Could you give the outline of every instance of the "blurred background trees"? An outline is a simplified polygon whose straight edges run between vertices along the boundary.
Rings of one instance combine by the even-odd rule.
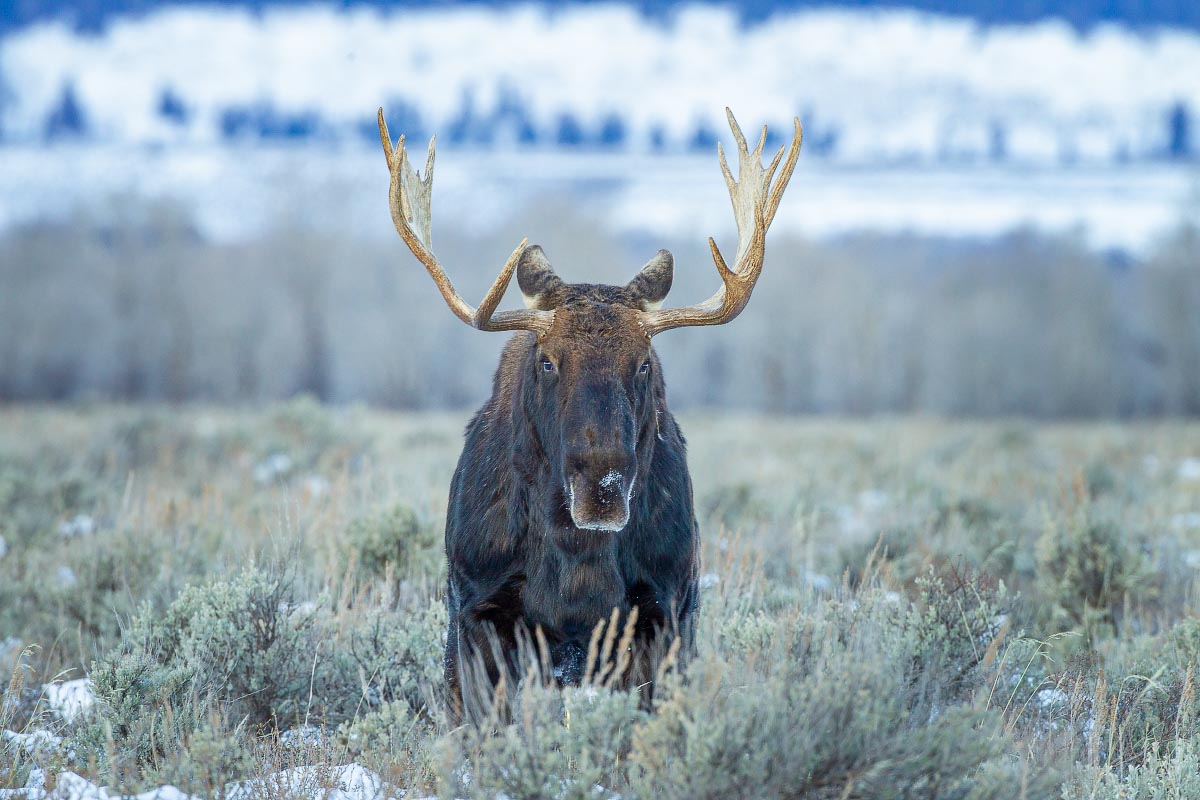
[[[729,327],[669,333],[657,339],[674,405],[742,408],[775,413],[926,413],[959,415],[1126,416],[1200,414],[1200,232],[1186,224],[1142,260],[1091,250],[1076,239],[1022,231],[982,241],[860,234],[820,243],[772,235],[766,269],[749,312]],[[15,228],[0,238],[0,399],[257,402],[306,393],[334,403],[360,402],[396,408],[464,408],[485,397],[504,335],[486,335],[466,328],[445,309],[423,269],[397,243],[344,238],[283,226],[247,244],[212,244],[196,234],[185,213],[169,205],[142,206],[134,201],[114,220],[85,219]],[[650,251],[644,244],[605,234],[572,210],[535,209],[548,253],[571,255],[563,271],[569,280],[626,281]],[[498,236],[476,239],[447,233],[437,247],[468,295],[481,294],[510,243]],[[675,302],[711,293],[716,276],[702,241],[661,241],[677,255]]]

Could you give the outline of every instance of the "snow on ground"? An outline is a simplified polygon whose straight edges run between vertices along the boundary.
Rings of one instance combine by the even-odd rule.
[[[1184,31],[1135,32],[1107,24],[1081,35],[1063,23],[984,27],[973,21],[898,10],[861,12],[829,9],[783,14],[744,27],[732,9],[700,4],[682,7],[669,23],[649,22],[630,6],[597,4],[556,11],[545,5],[341,11],[317,5],[249,11],[190,6],[114,20],[101,34],[77,32],[61,21],[35,25],[0,40],[0,69],[8,94],[1,124],[8,140],[40,140],[70,85],[90,131],[105,141],[132,143],[210,142],[238,131],[244,122],[272,116],[277,135],[359,136],[370,131],[377,106],[430,130],[506,140],[599,141],[639,150],[658,145],[679,149],[724,129],[723,107],[731,104],[745,122],[785,125],[796,112],[809,124],[809,146],[845,163],[1001,157],[1018,162],[1107,161],[1161,154],[1170,146],[1167,118],[1177,104],[1200,110],[1200,35]]]
[[[59,533],[64,538],[77,538],[90,536],[96,532],[97,528],[97,524],[92,516],[85,514],[79,514],[68,520],[64,521],[59,528]]]
[[[1185,481],[1200,481],[1200,458],[1193,457],[1189,457],[1180,462],[1177,471],[1178,479]]]
[[[387,788],[377,774],[357,764],[333,767],[303,767],[285,771],[260,779],[254,779],[227,785],[225,796],[229,800],[252,800],[259,797],[290,797],[317,800],[394,800],[405,793]],[[131,796],[111,792],[72,772],[65,772],[56,776],[51,789],[46,789],[47,775],[41,768],[34,768],[24,789],[0,789],[0,800],[150,800],[200,800],[172,786],[166,786]]]
[[[379,775],[357,764],[351,764],[346,766],[329,768],[303,767],[280,772],[266,778],[246,781],[227,787],[226,800],[252,800],[257,797],[302,796],[332,800],[370,800],[387,797],[388,793]],[[336,788],[323,789],[324,785]]]
[[[57,715],[65,722],[69,724],[91,709],[96,699],[91,688],[89,679],[84,678],[64,682],[47,684],[43,686],[48,708]]]
[[[41,760],[59,753],[62,748],[62,738],[45,730],[33,730],[25,733],[3,730],[0,733],[0,742],[6,752],[34,760]]]

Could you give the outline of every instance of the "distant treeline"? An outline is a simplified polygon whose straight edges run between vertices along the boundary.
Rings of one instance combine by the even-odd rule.
[[[745,314],[728,326],[667,332],[656,339],[674,406],[739,407],[773,413],[891,413],[1082,417],[1200,415],[1200,232],[1185,226],[1143,261],[1094,253],[1075,240],[1022,233],[984,242],[862,235],[822,244],[771,236],[763,278]],[[305,392],[333,403],[360,402],[399,408],[464,408],[485,397],[505,335],[474,332],[449,314],[425,272],[397,242],[322,237],[286,224],[253,243],[216,245],[199,237],[186,214],[171,207],[113,202],[116,217],[34,225],[0,234],[0,400],[266,402]],[[676,283],[668,303],[694,302],[714,291],[717,276],[703,242],[613,240],[564,203],[546,202],[505,228],[534,233],[566,279],[624,283],[659,245],[676,252]],[[439,234],[438,252],[465,297],[481,297],[513,245],[512,237],[472,239]]]
[[[812,8],[880,9],[909,8],[926,12],[974,18],[985,24],[1026,23],[1058,18],[1083,31],[1106,21],[1137,27],[1174,26],[1200,29],[1200,4],[1189,0],[997,0],[731,0],[719,4],[738,8],[747,21],[758,21],[778,12]],[[83,30],[99,30],[113,17],[129,14],[141,14],[165,7],[186,5],[231,6],[256,11],[277,7],[312,5],[313,0],[0,0],[0,32],[47,19],[65,19]],[[440,7],[471,4],[493,6],[519,5],[529,0],[331,0],[328,5],[339,7],[373,7],[391,10],[407,7]],[[680,3],[667,0],[634,0],[630,3],[651,17],[667,19]],[[612,0],[567,0],[571,5]]]

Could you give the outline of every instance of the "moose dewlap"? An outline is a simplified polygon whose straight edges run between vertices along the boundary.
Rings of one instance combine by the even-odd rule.
[[[519,331],[505,346],[494,380],[492,396],[470,421],[451,486],[445,536],[449,622],[444,671],[453,712],[479,718],[493,712],[522,674],[522,653],[541,668],[543,678],[567,682],[595,680],[614,686],[638,687],[648,700],[659,666],[690,654],[697,607],[698,538],[684,438],[669,408],[652,336],[672,328],[722,324],[735,318],[747,304],[763,265],[765,237],[796,163],[803,135],[797,118],[792,141],[762,166],[766,127],[752,152],[729,110],[728,120],[738,148],[738,176],[734,178],[719,145],[719,159],[732,202],[739,238],[732,268],[710,237],[709,244],[722,284],[709,299],[693,307],[661,308],[672,283],[673,258],[662,249],[624,286],[563,283],[539,247],[520,243],[477,308],[460,298],[432,250],[430,204],[436,142],[430,141],[424,178],[411,166],[402,136],[394,148],[380,108],[379,130],[391,177],[389,193],[392,218],[399,235],[430,274],[453,313],[469,325],[484,331]],[[526,309],[496,311],[515,270]]]

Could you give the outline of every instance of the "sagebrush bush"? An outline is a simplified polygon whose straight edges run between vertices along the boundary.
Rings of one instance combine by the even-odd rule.
[[[377,579],[390,575],[400,578],[408,575],[437,574],[442,556],[440,535],[432,526],[424,524],[413,509],[405,504],[396,504],[386,510],[355,519],[347,528],[343,540],[343,561],[347,566],[354,565],[361,577]]]
[[[522,687],[507,725],[466,732],[457,752],[471,763],[470,781],[458,780],[445,787],[446,793],[476,797],[589,797],[614,792],[622,796],[651,798],[816,797],[901,798],[1012,797],[1004,757],[1011,747],[1001,714],[970,702],[987,685],[979,664],[995,633],[1002,592],[961,573],[957,585],[931,577],[917,606],[873,586],[844,599],[819,600],[812,594],[802,608],[774,619],[753,611],[737,611],[714,627],[715,638],[685,673],[668,673],[656,688],[653,714],[639,708],[634,694],[613,694],[591,687],[549,692],[536,684]]]
[[[232,782],[311,764],[303,786],[329,785],[333,765],[355,761],[383,775],[390,796],[579,797],[1032,798],[1188,797],[1194,790],[1200,648],[1192,467],[1200,448],[1195,425],[1093,427],[892,421],[690,420],[688,432],[704,550],[696,657],[684,671],[666,671],[648,711],[634,695],[590,687],[549,690],[536,683],[510,687],[510,715],[481,728],[450,728],[441,701],[445,618],[439,516],[460,439],[457,418],[388,416],[325,409],[304,399],[274,412],[8,409],[0,422],[7,553],[0,550],[0,661],[11,668],[25,643],[36,642],[0,703],[0,729],[62,734],[52,754],[0,747],[0,786],[23,786],[34,766],[83,773],[116,796],[169,782],[202,797],[219,797]],[[53,711],[41,686],[63,669],[80,678],[87,666],[98,704],[73,723]],[[276,453],[288,456],[288,469],[260,481],[257,467]],[[265,796],[300,796],[275,782],[254,790]]]
[[[1072,778],[1064,788],[1062,796],[1067,800],[1163,800],[1189,800],[1200,797],[1200,744],[1193,738],[1176,740],[1164,753],[1154,749],[1148,753],[1144,763],[1121,768],[1105,767],[1092,769]]]
[[[1106,631],[1119,627],[1127,598],[1149,590],[1147,558],[1115,520],[1085,505],[1061,518],[1047,520],[1043,533],[1036,546],[1038,591],[1049,601],[1047,621],[1052,628],[1064,626],[1077,627],[1091,639],[1103,636]]]
[[[0,451],[0,533],[10,549],[14,549],[45,545],[57,537],[60,524],[67,518],[82,512],[91,512],[98,501],[97,487],[82,473],[68,464],[41,461],[33,462],[6,456]]]
[[[214,710],[229,719],[244,721],[252,730],[289,726],[304,713],[312,671],[315,611],[297,607],[289,575],[251,566],[229,579],[186,588],[163,614],[145,606],[134,620],[126,640],[116,650],[93,664],[90,674],[100,706],[99,718],[81,739],[83,745],[101,753],[116,750],[122,757],[111,769],[142,769],[156,764],[181,748],[206,725],[211,727]]]
[[[219,704],[210,705],[201,721],[186,731],[175,747],[166,750],[147,767],[141,776],[141,780],[150,786],[172,785],[185,792],[200,797],[220,800],[226,796],[226,786],[232,782],[254,774],[257,768],[255,755],[242,725],[231,724],[224,715]]]
[[[289,725],[303,710],[302,699],[307,693],[314,657],[314,630],[318,608],[298,604],[292,574],[285,569],[271,570],[252,565],[228,579],[185,589],[161,618],[151,612],[140,615],[132,629],[133,638],[145,641],[148,650],[163,666],[191,665],[203,687],[229,702],[232,716],[247,718],[252,725]]]
[[[1008,626],[1009,598],[1004,584],[988,577],[975,575],[966,567],[950,565],[939,572],[932,567],[916,582],[919,590],[918,611],[921,615],[919,658],[949,681],[947,689],[970,691],[978,685],[979,669],[995,659],[997,639]]]
[[[73,736],[75,746],[97,764],[102,773],[117,781],[140,785],[140,774],[163,758],[179,751],[194,732],[207,722],[206,712],[215,700],[203,685],[197,669],[185,663],[163,663],[145,648],[128,647],[94,663],[88,675],[99,705],[97,714]]]
[[[491,800],[500,794],[518,800],[534,800],[551,797],[561,800],[596,800],[617,797],[614,787],[624,787],[626,762],[637,722],[645,718],[635,694],[588,687],[559,690],[546,688],[536,682],[524,685],[513,703],[513,722],[493,728],[489,726],[469,728],[458,739],[445,742],[454,761],[466,760],[471,766],[470,773],[454,772],[443,776],[442,796]]]
[[[655,713],[635,731],[630,759],[638,766],[632,780],[639,796],[714,798],[763,796],[858,797],[959,797],[979,788],[971,777],[980,766],[1002,756],[1007,746],[999,714],[953,707],[953,701],[978,684],[965,686],[970,658],[950,645],[955,639],[940,635],[936,618],[877,589],[867,589],[852,602],[828,601],[776,628],[770,647],[731,663],[703,657],[685,675],[664,685]]]
[[[313,690],[318,702],[310,711],[310,718],[336,724],[393,703],[402,703],[412,716],[427,721],[441,709],[442,665],[446,620],[444,603],[425,600],[414,606],[388,610],[376,608],[338,620],[322,617],[317,628],[319,653],[314,659]]]

